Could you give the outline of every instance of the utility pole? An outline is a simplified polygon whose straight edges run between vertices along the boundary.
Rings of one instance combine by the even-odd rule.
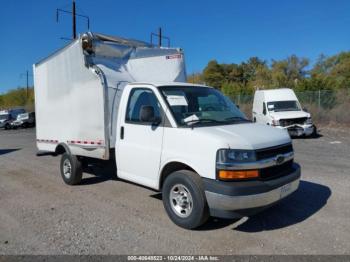
[[[56,10],[56,21],[58,24],[59,20],[59,14],[62,13],[71,14],[72,16],[72,39],[69,39],[65,37],[60,38],[62,39],[67,40],[73,40],[77,38],[76,20],[77,18],[78,17],[86,19],[87,23],[87,27],[89,31],[90,29],[90,20],[88,16],[76,13],[76,0],[72,0],[72,9],[70,10],[65,10],[58,8]]]
[[[158,37],[159,41],[159,47],[163,46],[162,45],[162,30],[160,26],[159,29],[159,34],[158,32],[159,39]]]
[[[170,47],[170,38],[166,36],[164,36],[162,32],[162,28],[160,26],[158,29],[158,33],[153,33],[153,31],[150,35],[150,42],[152,46],[154,46],[153,41],[153,37],[158,37],[158,47],[161,47],[162,45],[162,41],[163,39],[167,40],[168,44],[168,47]]]
[[[72,22],[73,26],[73,40],[76,39],[76,5],[75,0],[73,0],[72,5],[72,14],[73,24]]]
[[[20,74],[20,77],[25,76],[26,78],[26,96],[28,100],[29,94],[29,77],[33,75],[29,74],[29,70],[26,70],[26,73]]]
[[[26,96],[28,99],[28,95],[29,83],[29,73],[27,69],[26,72]]]

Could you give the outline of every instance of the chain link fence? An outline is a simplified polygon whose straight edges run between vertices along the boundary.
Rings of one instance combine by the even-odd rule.
[[[304,109],[311,113],[312,117],[316,124],[333,125],[346,125],[350,126],[350,89],[343,89],[339,90],[321,90],[315,91],[295,92],[298,98],[300,103]],[[240,108],[246,115],[249,119],[252,115],[252,108],[254,96],[252,95],[242,95],[238,95],[230,97]]]

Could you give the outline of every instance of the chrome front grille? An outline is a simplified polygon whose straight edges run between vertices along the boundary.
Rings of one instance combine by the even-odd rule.
[[[280,125],[284,127],[293,125],[298,124],[302,125],[303,124],[306,122],[307,118],[305,117],[301,118],[287,119],[280,119],[279,121]]]
[[[269,158],[274,157],[280,154],[284,154],[286,153],[293,152],[293,148],[292,144],[284,144],[286,145],[281,145],[273,147],[262,149],[260,149],[256,150],[256,158],[257,160],[261,160]]]

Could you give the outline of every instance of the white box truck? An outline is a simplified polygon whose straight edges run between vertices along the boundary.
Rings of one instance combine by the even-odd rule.
[[[253,121],[257,123],[268,125],[278,128],[287,130],[291,136],[303,136],[301,135],[309,136],[317,134],[316,127],[313,123],[310,113],[304,111],[299,102],[297,97],[292,89],[284,88],[278,88],[280,89],[260,90],[255,91],[252,114]]]
[[[301,167],[293,161],[294,154],[291,139],[286,131],[251,123],[229,99],[213,88],[185,83],[186,78],[183,52],[179,49],[154,47],[142,42],[98,34],[86,33],[49,57],[34,65],[36,118],[37,122],[37,146],[39,150],[62,155],[60,165],[61,176],[66,184],[73,185],[81,182],[84,166],[92,160],[114,161],[118,177],[162,192],[165,210],[173,222],[184,228],[194,228],[203,224],[209,215],[228,218],[250,215],[274,204],[298,189]]]

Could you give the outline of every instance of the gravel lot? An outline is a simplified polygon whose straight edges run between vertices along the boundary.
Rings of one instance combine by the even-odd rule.
[[[148,189],[100,175],[99,176],[86,174],[82,185],[72,187],[64,184],[59,173],[59,157],[44,156],[36,157],[35,129],[21,130],[0,131],[0,254],[218,254],[350,254],[350,134],[348,130],[338,131],[330,129],[321,130],[322,137],[315,139],[297,139],[293,141],[296,154],[296,161],[302,165],[302,182],[297,192],[276,206],[253,217],[239,220],[229,220],[213,219],[199,230],[190,231],[179,228],[169,220],[162,206],[161,195]],[[101,172],[96,168],[96,175]]]

